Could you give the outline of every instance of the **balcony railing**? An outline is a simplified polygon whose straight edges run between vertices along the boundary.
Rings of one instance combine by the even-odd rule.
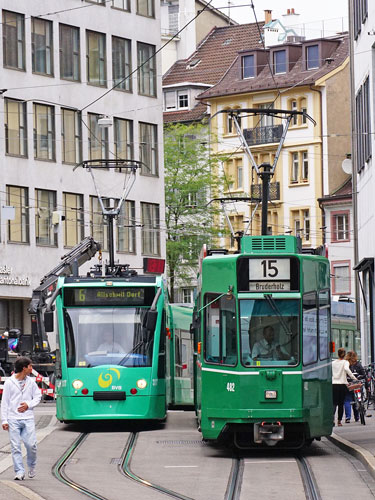
[[[263,144],[267,144],[276,142],[280,142],[279,141],[282,135],[283,129],[283,125],[276,125],[272,126],[266,126],[258,127],[251,129],[244,129],[243,132],[246,141],[249,146]]]
[[[280,198],[280,183],[278,182],[271,182],[269,186],[269,200],[272,201],[279,200]],[[251,185],[251,197],[255,199],[261,200],[262,196],[262,184],[253,184],[255,185]]]

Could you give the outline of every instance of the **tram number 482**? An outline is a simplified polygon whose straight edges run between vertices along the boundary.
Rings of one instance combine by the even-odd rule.
[[[235,383],[231,382],[228,382],[227,384],[227,388],[226,386],[228,392],[235,392]]]

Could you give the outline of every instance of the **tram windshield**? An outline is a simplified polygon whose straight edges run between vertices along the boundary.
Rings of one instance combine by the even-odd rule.
[[[240,300],[241,359],[243,366],[254,366],[296,365],[299,361],[299,300],[275,299],[265,295],[265,299],[247,300]]]
[[[142,308],[102,308],[98,307],[82,308],[76,307],[65,309],[65,333],[68,367],[92,367],[110,364],[131,367],[140,367],[151,366],[152,359],[153,335],[142,326],[142,320],[148,309]]]

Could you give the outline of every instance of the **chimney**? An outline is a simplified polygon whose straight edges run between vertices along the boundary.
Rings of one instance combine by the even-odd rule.
[[[290,9],[287,9],[287,15],[290,15]]]
[[[264,10],[265,16],[265,24],[267,24],[272,21],[272,10]]]
[[[293,7],[291,10],[291,14],[295,14],[295,10]]]

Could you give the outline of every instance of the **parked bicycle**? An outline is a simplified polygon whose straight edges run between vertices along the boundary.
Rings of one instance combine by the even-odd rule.
[[[366,413],[365,402],[366,398],[365,397],[365,382],[362,380],[358,380],[358,382],[351,383],[347,386],[349,391],[353,391],[354,399],[354,404],[358,412],[360,419],[361,425],[366,425],[365,417]]]
[[[375,363],[371,363],[371,364],[366,367],[365,366],[366,376],[366,381],[367,403],[367,407],[368,409],[372,403],[373,406],[375,410]]]

